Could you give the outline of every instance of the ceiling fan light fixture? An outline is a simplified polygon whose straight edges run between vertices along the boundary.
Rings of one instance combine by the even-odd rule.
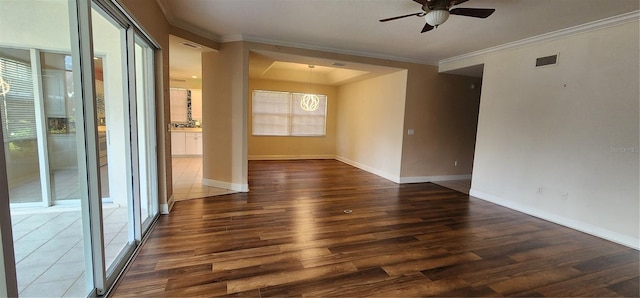
[[[438,9],[436,10],[432,10],[428,12],[425,16],[425,19],[428,24],[432,26],[436,27],[442,24],[448,19],[449,15],[450,15],[448,10],[442,9]]]

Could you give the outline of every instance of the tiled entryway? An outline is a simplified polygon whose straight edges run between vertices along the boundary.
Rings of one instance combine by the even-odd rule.
[[[173,157],[172,160],[173,186],[174,199],[177,201],[212,196],[234,193],[234,191],[202,185],[203,176],[202,159],[201,157]]]
[[[54,206],[45,208],[12,208],[12,221],[19,297],[42,297],[44,293],[52,297],[86,297],[84,274],[84,257],[82,235],[82,224],[81,215],[78,208]],[[128,240],[127,222],[127,207],[110,204],[103,205],[106,264],[111,264]]]
[[[53,297],[81,297],[85,296],[83,235],[80,208],[78,175],[77,170],[56,170],[53,174],[55,205],[48,207],[36,206],[42,203],[42,190],[39,177],[14,186],[9,189],[11,208],[12,227],[19,296],[24,297],[42,297],[44,292]],[[103,226],[105,246],[105,265],[110,266],[128,241],[127,219],[127,207],[109,203],[103,203]],[[108,181],[103,177],[108,177],[107,167],[101,167],[103,195],[108,196]]]

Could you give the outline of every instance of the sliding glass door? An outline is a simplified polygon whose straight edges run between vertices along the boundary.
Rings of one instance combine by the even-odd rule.
[[[155,216],[159,212],[158,207],[157,200],[150,200],[158,197],[157,151],[155,131],[156,119],[155,115],[154,68],[154,51],[152,46],[139,34],[135,33],[134,49],[135,67],[135,86],[137,121],[138,142],[137,142],[139,158],[138,171],[138,175],[140,183],[140,200],[139,209],[141,229],[142,233],[146,232]]]
[[[12,235],[11,243],[2,242],[4,253],[13,252],[13,263],[4,263],[4,267],[13,266],[17,281],[15,293],[21,296],[87,296],[94,288],[93,277],[93,259],[84,249],[91,246],[91,227],[88,221],[89,180],[80,178],[86,175],[87,156],[92,156],[86,149],[87,135],[76,129],[85,119],[81,89],[75,82],[81,82],[81,73],[72,67],[82,59],[71,41],[75,39],[69,23],[76,23],[75,2],[60,0],[47,1],[0,1],[0,99],[0,124],[2,128],[4,155],[0,157],[4,170],[3,176],[9,193],[0,195],[1,209],[10,208],[10,218],[3,216],[3,227],[10,220],[9,231]]]
[[[155,117],[154,46],[111,1],[67,0],[2,0],[0,4],[0,119],[4,154],[0,154],[0,209],[11,211],[0,217],[1,236],[13,235],[2,239],[3,262],[1,268],[7,276],[7,293],[23,296],[86,296],[92,293],[101,294],[111,286],[138,245],[158,214],[158,195]]]

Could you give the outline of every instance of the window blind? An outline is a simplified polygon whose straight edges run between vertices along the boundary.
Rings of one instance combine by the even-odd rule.
[[[0,115],[2,119],[3,139],[4,142],[19,140],[36,139],[36,125],[33,86],[33,82],[31,74],[31,66],[27,63],[22,62],[2,57],[0,57],[0,77],[11,86],[9,92],[1,96]]]
[[[314,111],[306,111],[301,108],[300,102],[304,94],[300,93],[278,92],[274,91],[254,90],[252,94],[252,134],[259,136],[324,136],[326,133],[326,117],[327,99],[326,95],[317,95],[320,100],[318,109]]]
[[[302,97],[306,94],[298,93],[291,93],[292,99],[291,122],[292,122],[291,129],[291,135],[296,136],[320,136],[325,135],[326,121],[326,113],[327,99],[326,95],[317,95],[320,101],[317,109],[313,111],[306,111],[301,108],[301,103]]]

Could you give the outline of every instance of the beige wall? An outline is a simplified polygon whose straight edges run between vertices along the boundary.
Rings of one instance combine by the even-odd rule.
[[[169,25],[156,1],[154,0],[118,0],[128,12],[159,46],[160,50],[156,51],[155,60],[155,64],[158,69],[155,80],[156,86],[156,117],[157,129],[158,155],[159,199],[160,207],[162,212],[168,212],[173,203],[171,199],[173,192],[172,183],[171,160],[170,147],[171,149],[170,134],[165,125],[170,122],[169,97]]]
[[[470,63],[484,62],[483,88],[478,127],[476,154],[471,195],[636,248],[640,240],[639,195],[639,102],[640,26],[637,20],[629,23],[560,38],[472,58]],[[535,68],[536,58],[559,53],[559,65]]]
[[[259,136],[252,136],[251,131],[252,127],[251,116],[248,117],[248,153],[249,159],[284,159],[307,158],[334,158],[335,154],[336,134],[336,113],[338,101],[337,92],[337,87],[324,85],[312,85],[301,83],[254,79],[249,81],[249,91],[248,110],[251,114],[252,90],[284,91],[283,92],[313,93],[327,95],[327,104],[326,135],[322,137],[281,137]]]
[[[219,52],[203,53],[202,75],[203,111],[203,184],[240,191],[247,191],[247,129],[248,59],[248,54],[242,42],[222,43]]]
[[[174,88],[195,89],[202,89],[202,80],[200,79],[186,79],[184,82],[180,81],[175,81],[171,80],[170,83],[170,88]]]
[[[407,75],[407,71],[398,71],[398,72],[338,87],[337,147],[336,152],[338,159],[393,181],[399,182],[401,166],[403,134],[403,123],[405,107]]]
[[[472,124],[457,129],[456,122],[462,119],[474,123],[474,115],[456,117],[460,111],[455,111],[449,114],[449,125],[453,125],[454,129],[442,130],[443,122],[432,125],[424,119],[438,118],[438,114],[447,109],[449,104],[441,105],[452,98],[466,98],[468,94],[461,97],[457,97],[458,87],[478,80],[455,76],[437,74],[437,68],[433,66],[371,58],[250,42],[221,43],[219,53],[203,53],[203,128],[204,150],[204,184],[244,191],[248,188],[247,181],[249,89],[248,74],[249,52],[253,50],[264,50],[305,56],[376,65],[408,70],[406,77],[406,109],[412,110],[391,126],[398,125],[404,128],[399,130],[399,137],[402,141],[402,158],[392,167],[385,167],[385,172],[391,172],[394,180],[405,182],[419,182],[428,181],[434,177],[441,178],[462,173],[469,174],[469,168],[464,169],[464,164],[471,164],[473,148]],[[408,127],[415,129],[416,133],[432,137],[401,138]],[[477,93],[471,92],[469,104],[464,109],[471,112],[477,104]],[[432,152],[448,154],[446,158],[424,160],[423,156],[431,156]],[[460,165],[457,169],[453,167],[453,158],[458,158]],[[376,168],[361,164],[363,168],[371,170]],[[464,100],[457,104],[450,105],[457,108]],[[432,104],[421,105],[426,100]],[[336,131],[340,130],[340,125],[336,124]],[[363,135],[368,132],[363,128]],[[434,80],[424,79],[436,77]],[[399,168],[399,175],[395,174]],[[419,165],[413,163],[424,163]]]
[[[409,79],[407,85],[407,101],[405,106],[404,133],[404,140],[402,154],[402,182],[419,182],[441,180],[449,180],[471,174],[472,170],[481,86],[481,79],[454,75],[438,74],[435,66],[413,66],[409,71]],[[414,135],[406,134],[409,129],[414,129]]]

